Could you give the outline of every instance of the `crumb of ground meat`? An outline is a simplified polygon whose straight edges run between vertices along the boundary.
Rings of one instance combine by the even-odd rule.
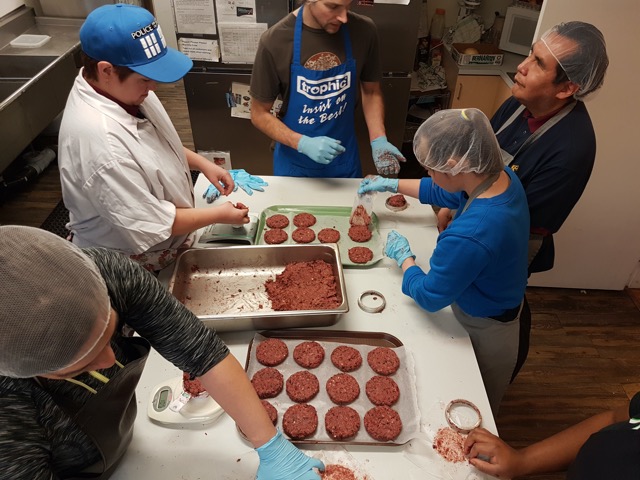
[[[438,429],[434,438],[433,447],[440,456],[449,462],[455,463],[462,462],[466,460],[464,453],[464,445],[465,437],[448,427]]]

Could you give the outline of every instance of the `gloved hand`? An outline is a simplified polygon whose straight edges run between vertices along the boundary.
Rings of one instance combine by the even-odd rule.
[[[368,177],[363,179],[360,185],[357,193],[362,194],[373,191],[380,192],[390,192],[397,193],[398,189],[399,179],[391,179],[379,176],[374,176],[372,177]]]
[[[213,203],[221,194],[219,190],[212,184],[210,184],[203,194],[203,198],[205,198],[208,204],[209,203]]]
[[[379,136],[371,142],[372,152],[373,159],[378,173],[382,175],[394,175],[398,173],[400,169],[399,161],[406,162],[405,158],[399,150],[387,140],[386,136]]]
[[[326,136],[314,137],[303,136],[299,141],[297,151],[309,157],[314,162],[326,165],[330,163],[341,153],[345,152],[346,148],[342,146],[340,141]]]
[[[265,191],[263,187],[268,186],[268,183],[258,176],[251,175],[243,169],[235,169],[229,171],[235,184],[234,191],[239,187],[249,195],[252,195],[254,190],[262,192]]]
[[[408,258],[411,257],[415,259],[415,256],[411,250],[407,239],[396,231],[392,230],[388,235],[384,253],[388,257],[396,260],[399,267],[402,267],[403,262]]]
[[[278,430],[275,436],[265,444],[256,449],[259,456],[260,462],[257,474],[257,480],[288,480],[292,479],[303,480],[320,480],[320,476],[312,470],[313,466],[324,472],[324,465],[322,461],[308,456],[303,453],[284,437],[280,431]]]

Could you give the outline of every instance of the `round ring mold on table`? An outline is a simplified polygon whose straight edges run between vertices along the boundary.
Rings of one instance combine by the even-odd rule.
[[[404,210],[409,207],[409,203],[405,201],[405,204],[401,206],[394,206],[389,203],[389,200],[395,196],[399,195],[397,194],[387,198],[385,201],[385,207],[394,212],[399,212]]]
[[[368,313],[379,313],[383,311],[386,306],[386,300],[384,296],[379,292],[374,290],[367,290],[360,295],[358,299],[358,306],[364,311]],[[369,302],[376,302],[375,306],[370,306],[365,304],[365,299]]]
[[[456,399],[451,401],[450,401],[445,410],[445,415],[447,422],[452,429],[462,434],[467,434],[472,430],[480,426],[482,421],[482,416],[477,406],[468,400],[462,399]]]

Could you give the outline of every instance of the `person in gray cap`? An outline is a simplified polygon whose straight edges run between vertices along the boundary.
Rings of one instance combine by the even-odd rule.
[[[255,448],[260,459],[257,479],[320,479],[311,467],[324,469],[322,462],[305,455],[290,443],[273,425],[243,369],[213,329],[209,329],[162,286],[152,274],[125,256],[105,248],[82,249],[45,230],[21,226],[0,226],[0,439],[0,478],[17,480],[87,478],[106,478],[112,473],[131,441],[136,411],[135,390],[151,346],[181,370],[198,379],[214,399],[234,420]],[[140,335],[135,337],[123,334],[125,326]]]
[[[440,236],[429,262],[430,268],[426,273],[417,265],[407,239],[394,230],[389,233],[384,254],[395,260],[403,270],[402,291],[428,312],[435,312],[450,305],[455,316],[469,334],[492,409],[495,416],[514,369],[519,348],[519,316],[527,281],[527,247],[529,219],[524,191],[514,172],[503,165],[498,144],[487,117],[478,109],[437,111],[418,128],[413,141],[415,157],[431,176],[420,179],[390,179],[378,176],[362,180],[358,193],[373,191],[400,193],[419,199],[421,203],[456,209],[455,219]]]
[[[184,54],[167,46],[161,28],[151,13],[140,7],[122,4],[101,6],[90,13],[80,29],[80,37],[83,65],[68,97],[59,134],[59,165],[63,199],[71,217],[67,227],[73,233],[72,241],[80,247],[108,247],[130,256],[150,270],[160,270],[173,261],[179,249],[191,246],[197,229],[213,223],[241,224],[249,222],[248,208],[235,208],[231,201],[209,208],[195,208],[193,185],[190,170],[201,171],[214,186],[205,195],[212,199],[220,193],[226,195],[239,186],[249,193],[261,189],[267,183],[242,171],[228,172],[183,145],[163,106],[153,91],[159,83],[176,82],[192,68],[192,61]]]

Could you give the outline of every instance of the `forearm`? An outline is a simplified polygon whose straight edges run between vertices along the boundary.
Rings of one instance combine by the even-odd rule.
[[[272,139],[282,144],[297,150],[298,143],[302,135],[290,129],[279,119],[270,113],[271,105],[252,99],[252,107],[251,120],[253,125],[262,132]]]
[[[413,198],[419,198],[420,183],[420,179],[400,179],[398,182],[398,193],[409,196]]]
[[[203,167],[205,170],[209,165],[213,165],[206,158],[187,148],[183,146],[187,161],[187,162],[191,170],[203,171]]]
[[[221,407],[233,418],[255,448],[259,447],[268,441],[275,435],[276,431],[249,380],[245,372],[234,356],[229,355],[221,362],[204,374],[200,379],[202,384]]]
[[[176,213],[171,233],[173,236],[184,235],[188,234],[198,229],[214,223],[224,221],[220,217],[219,212],[217,207],[210,207],[208,208],[176,208]]]
[[[384,124],[384,102],[380,85],[378,82],[362,82],[361,89],[362,105],[365,121],[369,132],[370,142],[381,136],[386,136],[386,132]]]

